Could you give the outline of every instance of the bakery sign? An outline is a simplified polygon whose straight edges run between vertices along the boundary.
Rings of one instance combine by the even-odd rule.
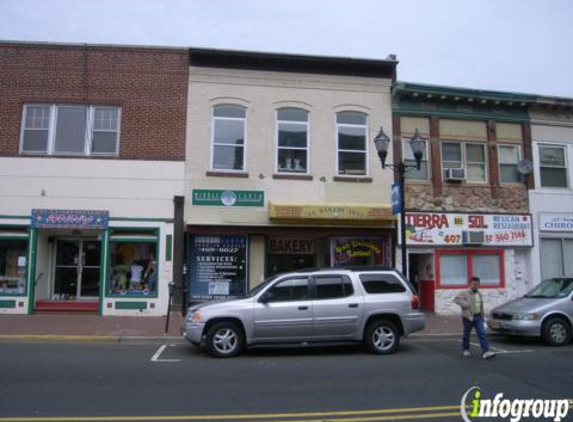
[[[533,246],[531,214],[474,214],[452,213],[405,213],[407,245],[434,246],[516,246]]]

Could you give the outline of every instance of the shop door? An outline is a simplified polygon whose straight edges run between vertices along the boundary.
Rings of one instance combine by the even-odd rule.
[[[54,299],[67,300],[96,299],[99,295],[100,263],[100,242],[96,240],[80,239],[58,239],[56,243],[56,257],[55,272]]]

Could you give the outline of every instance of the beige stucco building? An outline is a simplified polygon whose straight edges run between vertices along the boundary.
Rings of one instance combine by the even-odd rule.
[[[390,209],[390,188],[394,178],[391,171],[382,169],[372,141],[381,126],[391,133],[391,92],[396,60],[380,61],[230,52],[192,49],[188,97],[185,190],[186,197],[185,212],[191,300],[239,294],[275,273],[305,267],[330,265],[381,264],[390,265],[394,222]]]

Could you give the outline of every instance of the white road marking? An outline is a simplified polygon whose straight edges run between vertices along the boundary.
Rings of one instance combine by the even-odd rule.
[[[502,349],[492,346],[490,346],[490,350],[491,350],[497,354],[506,354],[527,353],[531,353],[535,351],[530,349],[516,350],[508,350]],[[470,342],[470,345],[478,347],[481,347],[479,343],[476,343]],[[460,342],[462,342],[461,339]]]
[[[182,360],[178,359],[159,359],[159,358],[164,351],[168,346],[167,344],[162,344],[159,348],[150,360],[150,361],[155,362],[179,362]],[[171,346],[175,346],[172,344],[168,345]]]

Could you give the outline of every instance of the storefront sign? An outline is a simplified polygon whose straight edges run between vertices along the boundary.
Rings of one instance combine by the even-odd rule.
[[[555,214],[541,213],[539,217],[539,231],[565,232],[573,232],[573,214]]]
[[[264,191],[253,191],[231,190],[214,190],[194,189],[192,192],[192,206],[233,206],[256,207],[260,207],[264,206]]]
[[[45,228],[76,229],[90,229],[103,230],[107,228],[109,223],[109,211],[75,210],[59,210],[37,209],[33,209],[31,217],[32,228]]]
[[[269,218],[272,220],[333,220],[364,221],[373,222],[377,221],[385,223],[393,219],[390,207],[346,206],[348,205],[294,205],[270,203],[269,208]]]
[[[480,244],[487,246],[533,246],[531,215],[480,214],[432,213],[407,213],[405,217],[407,242],[410,245],[421,245],[450,246]]]
[[[280,254],[285,255],[289,254],[294,255],[314,255],[315,247],[314,239],[310,238],[301,238],[279,237],[271,237],[268,241],[268,254]]]
[[[367,266],[376,265],[390,265],[389,243],[387,239],[383,238],[369,238],[347,237],[334,237],[332,240],[332,259],[331,266],[363,265]]]
[[[217,298],[236,297],[242,295],[246,292],[247,269],[246,252],[247,240],[246,236],[197,236],[192,239],[189,258],[190,266],[190,292],[191,300],[209,300]]]

